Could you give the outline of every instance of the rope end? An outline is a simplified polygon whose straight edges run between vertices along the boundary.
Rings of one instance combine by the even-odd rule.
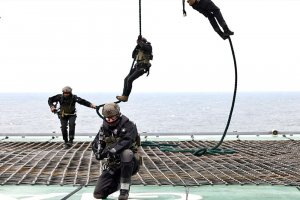
[[[187,15],[185,9],[185,0],[182,0],[183,16],[185,17]]]

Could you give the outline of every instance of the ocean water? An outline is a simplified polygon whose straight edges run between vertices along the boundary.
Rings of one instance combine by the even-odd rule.
[[[132,95],[127,103],[120,103],[121,112],[127,116],[137,124],[139,132],[189,133],[194,132],[223,132],[225,127],[230,109],[232,97],[231,93],[138,93]],[[272,93],[264,93],[238,93],[230,127],[228,131],[270,131],[274,129],[281,131],[300,131],[300,92]],[[55,132],[60,134],[60,124],[59,120],[55,114],[51,113],[47,102],[49,96],[55,95],[55,93],[17,93],[0,93],[0,133],[26,133],[47,134]],[[98,116],[94,109],[88,108],[77,104],[77,110],[76,133],[97,133],[102,121]],[[106,102],[110,102],[114,101],[115,94],[111,93],[77,93],[77,95],[98,105]]]

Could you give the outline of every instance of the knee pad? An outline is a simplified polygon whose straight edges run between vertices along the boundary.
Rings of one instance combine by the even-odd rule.
[[[95,199],[106,199],[108,195],[96,193],[93,194],[93,195]]]
[[[124,150],[121,154],[121,162],[131,162],[133,158],[134,155],[132,151],[133,150],[128,149]]]

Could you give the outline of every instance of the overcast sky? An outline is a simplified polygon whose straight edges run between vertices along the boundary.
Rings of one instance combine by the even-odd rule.
[[[123,86],[123,80],[129,71],[132,62],[131,53],[136,44],[138,33],[138,0],[0,0],[0,92],[59,92],[64,85],[71,85],[76,92],[112,92],[121,93]],[[154,57],[149,77],[143,76],[134,82],[133,92],[194,92],[211,91],[215,92],[232,91],[234,82],[234,69],[228,40],[224,41],[213,30],[207,18],[193,9],[186,3],[187,17],[183,17],[181,0],[142,0],[142,33],[152,44]],[[299,24],[300,14],[300,0],[214,0],[215,4],[219,7],[229,27],[235,34],[232,38],[236,54],[239,73],[239,91],[300,91],[300,28]]]

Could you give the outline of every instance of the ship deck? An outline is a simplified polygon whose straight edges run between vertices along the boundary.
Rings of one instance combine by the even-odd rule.
[[[201,147],[213,147],[218,141],[211,136],[207,139],[194,137],[189,139],[185,136],[161,137],[153,136],[143,137],[143,140],[152,141],[162,145],[168,144],[177,145],[176,149],[180,152],[173,152],[163,151],[159,145],[153,146],[144,145],[142,150],[143,164],[139,172],[133,177],[132,198],[137,199],[157,199],[154,195],[160,195],[159,199],[186,199],[187,195],[189,199],[213,199],[216,191],[221,194],[227,191],[227,196],[244,195],[251,191],[253,195],[261,193],[260,200],[265,195],[266,199],[275,194],[272,189],[282,194],[282,198],[294,199],[300,197],[299,187],[300,183],[300,137],[296,135],[288,136],[284,135],[268,136],[252,135],[254,136],[228,136],[220,148],[232,149],[236,152],[232,154],[208,154],[201,156],[196,156],[189,152],[184,151]],[[52,188],[55,192],[50,194],[62,197],[77,189],[69,199],[91,199],[93,188],[101,172],[101,163],[95,159],[91,149],[92,137],[79,137],[71,148],[65,149],[60,137],[10,137],[6,139],[4,137],[0,143],[0,185],[1,195],[20,189],[27,188],[25,193],[37,190],[37,194]],[[58,199],[50,196],[45,199]],[[244,191],[239,195],[237,194],[239,190]],[[174,198],[167,195],[174,193]],[[234,193],[228,191],[233,188]],[[268,188],[268,193],[266,190],[261,188]],[[19,194],[14,192],[13,196]]]

